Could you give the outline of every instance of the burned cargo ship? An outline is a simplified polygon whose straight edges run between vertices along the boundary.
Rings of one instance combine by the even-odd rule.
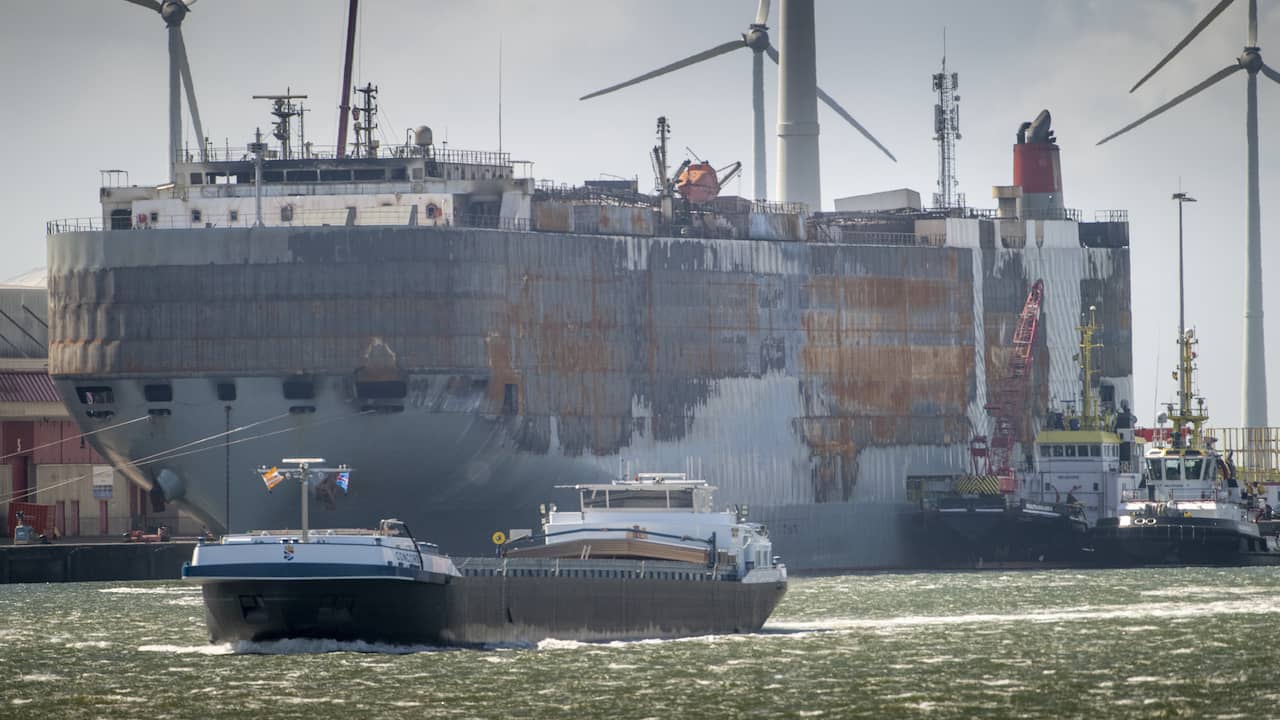
[[[178,155],[172,184],[101,188],[102,217],[49,223],[50,371],[68,407],[98,451],[160,503],[174,503],[220,532],[279,526],[297,513],[297,499],[239,490],[258,459],[323,447],[387,481],[353,493],[319,525],[370,526],[390,507],[457,555],[485,550],[491,529],[516,526],[524,509],[554,495],[551,482],[598,483],[626,466],[703,469],[725,502],[750,506],[793,569],[901,567],[917,564],[910,517],[930,479],[963,473],[975,427],[983,427],[988,380],[1002,364],[1029,284],[1044,279],[1043,333],[1025,427],[1035,427],[1049,400],[1077,394],[1074,329],[1083,308],[1096,305],[1104,326],[1104,401],[1131,398],[1130,273],[1126,219],[1112,212],[1088,222],[1063,205],[1059,153],[1045,117],[1014,146],[1014,185],[996,188],[999,210],[888,208],[829,213],[721,196],[697,206],[627,189],[540,187],[509,154],[436,147],[425,126],[395,148],[367,141],[350,157],[298,143]]]

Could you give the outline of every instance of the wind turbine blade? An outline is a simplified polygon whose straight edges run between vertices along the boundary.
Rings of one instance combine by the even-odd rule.
[[[821,100],[856,129],[887,156],[896,163],[896,157],[886,148],[859,123],[841,106],[829,95],[820,88],[817,88],[817,96]]]
[[[735,39],[650,72],[626,81],[583,96],[579,100],[585,100],[612,92],[697,63],[719,56],[737,49],[746,47],[744,40],[740,39]]]
[[[757,25],[766,25],[767,23],[770,10],[770,0],[759,0],[758,8],[755,23]]]
[[[1257,47],[1257,0],[1249,0],[1249,19],[1248,17],[1249,47]]]
[[[199,154],[202,162],[207,162],[205,137],[200,118],[184,40],[179,26],[177,30],[177,43],[179,68],[186,91],[186,95],[199,147]]]
[[[1158,64],[1138,81],[1131,89],[1131,94],[1164,66],[1183,49],[1235,0],[1221,0],[1218,4],[1213,8],[1209,12]]]
[[[818,98],[850,124],[887,156],[896,163],[896,157],[886,148],[864,127],[833,98],[819,87],[816,92]],[[765,50],[775,64],[779,64],[779,56],[776,49],[771,45]]]
[[[1157,116],[1199,93],[1233,73],[1244,69],[1243,65],[1235,64],[1218,71],[1199,84],[1118,131],[1100,140],[1096,145],[1101,145]]]
[[[1261,72],[1274,81],[1280,84],[1280,72],[1279,72],[1267,65],[1263,64],[1261,68]]]
[[[161,3],[157,0],[125,0],[125,1],[154,11],[158,13],[161,11]]]

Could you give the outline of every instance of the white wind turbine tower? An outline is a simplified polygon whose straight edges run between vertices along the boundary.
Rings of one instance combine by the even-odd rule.
[[[1245,320],[1242,389],[1243,425],[1248,428],[1261,428],[1267,425],[1267,401],[1261,267],[1257,82],[1257,74],[1261,72],[1273,81],[1280,83],[1280,73],[1263,62],[1257,42],[1257,0],[1248,0],[1248,43],[1235,62],[1216,72],[1200,83],[1127,126],[1099,141],[1100,145],[1144,123],[1241,70],[1247,71],[1246,131],[1247,143],[1247,238]],[[1134,91],[1163,67],[1229,6],[1235,0],[1221,0],[1169,53],[1129,91]]]
[[[764,103],[763,56],[768,55],[775,63],[779,63],[779,53],[770,42],[767,24],[771,0],[759,0],[755,21],[749,25],[748,31],[740,37],[626,81],[585,95],[579,100],[584,100],[610,93],[742,48],[750,49],[753,53],[754,162],[753,166],[755,199],[762,200],[767,197],[767,181]],[[892,160],[897,160],[889,151],[828,94],[817,87],[816,96],[849,123]],[[812,16],[812,0],[808,16]],[[807,43],[812,49],[812,37]],[[811,21],[808,32],[812,32]]]
[[[181,25],[195,0],[125,0],[132,3],[159,13],[168,28],[169,44],[169,117],[170,135],[169,152],[170,180],[175,181],[175,167],[181,148],[182,124],[181,101],[179,84],[184,85],[195,131],[201,160],[206,161],[204,134],[198,111]]]

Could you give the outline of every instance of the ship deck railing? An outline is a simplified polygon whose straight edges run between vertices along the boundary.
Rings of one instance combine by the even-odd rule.
[[[565,559],[453,557],[454,565],[464,577],[569,577],[603,579],[641,579],[703,581],[728,581],[740,579],[736,567],[710,567],[701,564],[658,560]]]
[[[512,161],[510,153],[504,152],[442,147],[431,147],[429,156],[424,154],[423,148],[410,144],[377,146],[372,153],[348,153],[342,161],[347,162],[380,159],[430,159],[440,163],[509,167],[528,161]],[[224,147],[209,146],[203,159],[197,150],[188,148],[179,150],[175,160],[180,164],[252,161],[253,155],[243,146],[224,145]],[[290,154],[288,158],[282,157],[277,149],[269,149],[263,158],[268,162],[279,160],[337,160],[337,146],[321,146],[308,143],[306,147]]]
[[[411,205],[352,209],[347,208],[331,209],[293,209],[289,221],[280,221],[279,217],[264,217],[264,227],[417,227],[432,226],[503,230],[528,232],[533,230],[530,218],[489,215],[465,215],[439,222],[424,217],[423,208],[419,207],[415,223]],[[69,218],[47,221],[45,234],[114,230],[145,232],[150,230],[251,228],[256,226],[256,218],[253,212],[238,214],[234,220],[226,216],[215,218],[201,215],[197,218],[184,214],[148,215],[146,224],[131,224],[127,227],[115,227],[98,217]]]
[[[1204,490],[1200,488],[1161,488],[1157,489],[1155,502],[1196,502],[1200,501],[1215,502],[1224,500],[1222,492]],[[1147,488],[1138,488],[1134,489],[1125,489],[1121,494],[1121,502],[1151,502]]]

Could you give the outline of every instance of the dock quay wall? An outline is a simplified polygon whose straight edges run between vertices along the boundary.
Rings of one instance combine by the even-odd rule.
[[[0,583],[40,583],[63,582],[175,580],[180,578],[182,565],[190,560],[195,543],[174,541],[162,543],[101,543],[0,546]]]

